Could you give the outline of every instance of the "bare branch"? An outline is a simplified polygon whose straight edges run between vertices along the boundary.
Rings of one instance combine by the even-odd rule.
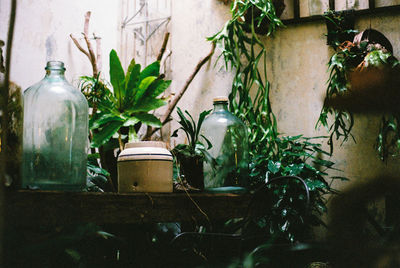
[[[172,113],[177,104],[184,94],[194,78],[205,63],[211,58],[214,53],[216,44],[212,42],[212,46],[211,50],[206,57],[205,57],[201,60],[199,62],[196,66],[195,70],[193,72],[186,81],[183,87],[178,93],[174,99],[168,104],[168,107],[165,113],[161,118],[161,122],[163,126],[164,125],[170,120],[170,116]],[[147,131],[146,136],[145,134],[144,140],[149,139],[156,131],[160,129],[161,128],[154,128],[150,131]]]
[[[84,31],[83,31],[86,36],[90,35],[89,34],[89,25],[91,13],[90,11],[87,11],[85,15]]]
[[[70,34],[70,36],[77,48],[89,58],[90,61],[90,56],[88,52],[80,45],[77,39],[72,36],[72,34]]]
[[[102,61],[101,44],[101,38],[96,36],[93,32],[93,35],[96,42],[96,52],[97,58],[96,56],[97,69],[100,70],[101,70],[102,66]]]
[[[161,61],[162,57],[165,52],[169,37],[170,33],[168,32],[166,32],[164,36],[164,38],[162,46],[160,51],[157,57],[157,61]]]
[[[88,50],[86,50],[79,44],[78,40],[73,37],[71,33],[70,36],[77,48],[88,57],[90,62],[92,66],[93,74],[94,77],[97,77],[99,68],[98,67],[99,58],[101,57],[100,48],[100,42],[101,38],[96,38],[95,36],[96,43],[97,53],[95,54],[91,43],[88,36],[89,36],[89,26],[91,13],[89,10],[85,15],[84,29],[82,34],[86,43]]]
[[[186,91],[189,86],[194,78],[202,67],[211,57],[214,53],[215,49],[215,43],[213,43],[212,46],[211,50],[208,55],[201,60],[197,65],[194,71],[189,77],[186,81],[185,85],[183,87],[176,96],[171,102],[168,106],[168,108],[161,120],[162,124],[165,124],[172,113],[178,102]]]

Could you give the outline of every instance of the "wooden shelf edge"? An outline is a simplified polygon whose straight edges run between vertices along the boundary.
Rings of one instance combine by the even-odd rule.
[[[6,193],[6,199],[5,218],[7,223],[19,226],[40,225],[58,225],[91,222],[97,224],[117,224],[132,223],[165,222],[194,221],[203,222],[207,220],[203,212],[212,220],[218,220],[241,217],[246,215],[251,199],[251,194],[222,194],[200,193],[191,193],[190,197],[185,193],[137,193],[127,194],[83,192],[85,193],[20,190]]]

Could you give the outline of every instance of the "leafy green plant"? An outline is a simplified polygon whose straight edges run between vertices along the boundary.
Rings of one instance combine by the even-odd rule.
[[[358,52],[351,51],[349,47],[344,47],[344,49],[339,51],[332,56],[328,64],[330,73],[326,92],[326,96],[329,97],[347,90],[347,74],[353,66],[352,62],[356,61],[359,57]],[[343,138],[344,142],[350,137],[354,139],[351,133],[352,128],[354,124],[354,117],[352,113],[344,110],[336,110],[332,108],[324,106],[321,111],[316,127],[321,125],[328,129],[330,135],[328,143],[330,146],[330,153],[333,153],[334,138],[336,135],[336,140]],[[328,115],[333,114],[333,123],[329,126],[328,119]]]
[[[150,126],[160,127],[161,123],[159,119],[149,112],[154,110],[166,104],[164,100],[157,97],[169,87],[171,81],[164,81],[159,75],[160,63],[157,61],[151,64],[141,71],[141,66],[132,60],[125,75],[116,51],[112,50],[110,54],[110,78],[113,88],[113,92],[107,90],[102,98],[97,102],[99,112],[94,114],[90,122],[90,130],[97,130],[93,132],[92,147],[100,147],[110,140],[110,138],[117,134],[121,150],[122,148],[122,136],[121,127],[129,127],[128,136],[129,141],[133,141],[138,139],[136,131],[139,122]]]
[[[349,81],[349,73],[355,70],[362,70],[366,68],[397,68],[399,61],[385,48],[378,44],[370,44],[366,41],[362,41],[358,44],[347,41],[337,46],[337,50],[332,56],[328,64],[328,69],[330,73],[326,93],[326,99],[342,94],[351,88]],[[341,110],[325,105],[321,111],[316,127],[323,126],[330,132],[329,142],[331,154],[333,150],[334,136],[338,141],[341,137],[343,142],[347,141],[350,136],[354,141],[355,139],[351,133],[354,123],[354,116],[352,112],[345,110]],[[395,156],[399,154],[400,150],[400,126],[399,128],[400,119],[399,115],[395,113],[386,113],[383,114],[375,147],[381,160],[384,161],[390,156]],[[333,121],[329,123],[328,116],[332,115]]]
[[[206,116],[210,114],[211,110],[201,112],[198,120],[197,125],[193,118],[189,113],[189,112],[185,110],[185,114],[189,117],[187,118],[184,114],[178,106],[177,111],[180,120],[177,122],[182,126],[175,130],[171,136],[177,138],[179,130],[183,130],[185,134],[189,144],[179,144],[174,148],[174,152],[181,154],[184,154],[189,156],[194,155],[199,155],[204,158],[207,154],[208,156],[206,149],[211,149],[211,143],[204,135],[200,134],[200,130]],[[205,146],[200,140],[200,136],[207,144],[207,148]]]
[[[211,111],[211,110],[201,112],[198,119],[197,124],[189,113],[189,112],[185,110],[185,115],[178,106],[177,111],[180,120],[177,122],[182,126],[173,132],[172,137],[177,137],[178,130],[183,130],[187,138],[188,144],[179,144],[175,146],[172,152],[176,159],[179,166],[180,174],[184,176],[188,183],[192,186],[200,189],[204,188],[204,184],[203,161],[207,161],[212,162],[213,160],[207,151],[212,145],[209,140],[200,133],[200,130],[205,118]],[[200,141],[200,136],[208,146],[206,147],[202,141]]]
[[[280,137],[277,128],[277,122],[272,110],[269,98],[270,88],[267,75],[267,52],[264,44],[257,35],[255,29],[261,24],[260,20],[267,20],[268,27],[267,36],[272,35],[277,28],[284,25],[277,16],[272,1],[254,1],[250,0],[242,1],[237,0],[232,3],[231,11],[232,17],[224,26],[222,30],[207,40],[214,42],[221,48],[226,67],[230,66],[235,73],[229,98],[231,111],[245,123],[248,129],[250,168],[249,180],[252,187],[257,187],[268,179],[285,175],[296,175],[302,177],[306,182],[312,196],[309,208],[304,210],[304,189],[287,182],[269,187],[272,201],[268,206],[263,217],[258,218],[255,229],[259,229],[269,236],[279,237],[286,241],[295,241],[306,238],[311,226],[322,224],[320,217],[326,210],[325,194],[334,192],[326,180],[327,173],[318,169],[318,165],[327,168],[333,168],[333,162],[324,162],[321,155],[328,155],[320,147],[320,143],[312,143],[310,139],[301,136],[291,137]],[[261,17],[247,16],[251,20],[243,21],[243,17],[249,12],[255,14],[261,13]],[[250,94],[251,90],[255,90],[255,94]],[[246,33],[246,29],[250,29],[249,34]]]
[[[138,140],[137,132],[143,124],[150,126],[161,126],[161,121],[150,112],[166,104],[164,100],[158,97],[169,87],[171,81],[163,79],[163,75],[159,74],[160,65],[158,61],[151,64],[142,70],[140,65],[135,63],[134,58],[131,62],[125,74],[116,52],[113,49],[110,53],[110,78],[113,91],[110,88],[110,84],[106,81],[100,78],[100,73],[95,77],[85,76],[81,77],[80,89],[87,99],[91,111],[89,123],[90,130],[89,137],[91,144],[91,153],[88,158],[88,167],[89,186],[88,190],[105,190],[109,189],[104,182],[104,178],[108,178],[111,186],[116,180],[116,159],[113,151],[117,148],[122,150],[125,142]],[[100,157],[100,163],[97,162]]]

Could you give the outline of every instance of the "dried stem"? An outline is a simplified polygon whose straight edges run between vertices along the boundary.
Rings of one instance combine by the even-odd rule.
[[[73,41],[77,48],[89,58],[90,61],[90,56],[88,52],[80,45],[77,39],[72,36],[72,34],[70,34],[70,37]]]
[[[215,43],[213,43],[212,46],[211,50],[208,55],[201,60],[197,65],[194,71],[189,77],[183,87],[176,96],[171,102],[168,106],[168,108],[166,112],[162,118],[161,121],[163,124],[167,122],[172,112],[176,106],[178,102],[182,97],[191,83],[194,78],[205,63],[210,59],[213,54],[215,50]]]
[[[97,77],[99,68],[98,67],[98,59],[99,59],[101,55],[99,54],[100,48],[99,50],[100,44],[99,46],[101,38],[96,39],[97,52],[97,56],[94,52],[93,48],[88,36],[89,36],[89,27],[91,12],[90,11],[86,12],[85,17],[84,30],[82,34],[86,44],[87,48],[87,50],[84,49],[79,43],[77,39],[72,36],[72,34],[70,34],[70,36],[74,43],[81,52],[85,54],[88,58],[92,66],[93,76],[93,77]]]
[[[164,36],[164,38],[162,46],[160,51],[157,57],[157,61],[161,61],[162,58],[164,53],[165,53],[166,48],[170,34],[169,32],[166,32]]]
[[[201,60],[199,62],[193,72],[186,81],[183,87],[178,93],[175,97],[168,105],[167,111],[165,113],[162,117],[161,120],[162,125],[164,125],[170,120],[169,118],[177,104],[184,94],[196,75],[205,63],[211,58],[214,53],[215,49],[215,43],[213,43],[212,46],[211,50],[206,57],[205,57]],[[148,139],[160,128],[153,128],[151,132],[149,132],[145,135],[144,139]]]

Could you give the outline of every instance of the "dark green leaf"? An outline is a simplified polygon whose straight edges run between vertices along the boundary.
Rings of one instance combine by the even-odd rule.
[[[162,125],[159,119],[153,115],[152,114],[142,113],[138,113],[137,115],[136,113],[134,117],[136,118],[143,123],[150,126],[157,127],[161,127]]]
[[[113,121],[99,131],[98,133],[94,133],[92,142],[91,146],[92,148],[99,147],[106,143],[120,128],[124,123],[123,121]]]
[[[123,100],[125,96],[125,88],[124,81],[125,77],[123,68],[122,67],[121,63],[115,50],[111,50],[110,55],[110,81],[113,87],[113,91],[116,98],[118,102],[118,107],[122,107],[123,103]]]

